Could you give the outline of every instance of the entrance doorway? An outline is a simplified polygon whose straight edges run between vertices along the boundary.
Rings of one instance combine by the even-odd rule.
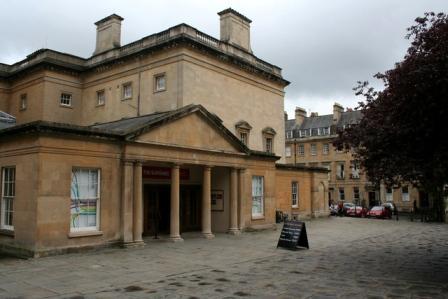
[[[368,192],[369,203],[369,207],[372,207],[376,205],[377,204],[376,197],[376,192],[372,191]]]
[[[171,189],[169,184],[145,184],[144,189],[144,229],[143,234],[147,236],[158,234],[170,234],[170,206]],[[180,232],[195,231],[201,229],[201,199],[202,191],[201,186],[193,185],[180,185]]]

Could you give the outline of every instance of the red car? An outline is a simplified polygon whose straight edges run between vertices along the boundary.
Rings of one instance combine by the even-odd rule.
[[[384,218],[389,218],[389,220],[392,216],[390,211],[391,210],[383,206],[373,206],[367,213],[367,217],[372,217],[386,219]]]
[[[353,207],[349,207],[346,211],[346,215],[348,216],[359,217],[366,217],[367,213],[367,209],[362,207],[363,206],[356,206],[356,211],[354,205]]]

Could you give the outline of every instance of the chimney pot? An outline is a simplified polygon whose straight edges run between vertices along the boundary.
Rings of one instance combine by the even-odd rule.
[[[343,106],[338,103],[334,103],[333,108],[333,124],[336,125],[339,121],[344,110]]]
[[[119,48],[121,45],[121,23],[124,19],[118,15],[113,14],[96,22],[95,24],[97,27],[96,44],[96,48],[93,54],[94,55],[116,48]]]
[[[297,126],[300,127],[302,124],[304,120],[307,115],[306,110],[300,107],[296,107],[295,112],[295,121]]]
[[[217,13],[220,17],[220,40],[226,42],[242,49],[251,53],[252,53],[250,42],[250,24],[252,21],[243,15],[236,11],[231,8],[229,8]]]

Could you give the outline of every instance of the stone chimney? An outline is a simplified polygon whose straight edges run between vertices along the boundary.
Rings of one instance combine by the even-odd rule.
[[[96,22],[95,24],[97,27],[96,44],[96,48],[93,54],[94,55],[116,48],[121,47],[121,22],[125,19],[115,14],[113,14]]]
[[[295,112],[295,119],[296,125],[300,127],[304,120],[307,115],[306,110],[302,108],[298,107],[296,107]]]
[[[284,120],[287,121],[288,119],[288,115],[286,111],[284,111]]]
[[[343,106],[337,103],[334,103],[333,108],[333,123],[334,125],[338,123],[341,117],[342,113],[344,110]]]
[[[218,13],[220,17],[220,40],[231,44],[251,53],[252,53],[250,42],[250,24],[252,21],[243,15],[232,9],[228,8]]]
[[[318,112],[311,112],[310,117],[318,117]]]

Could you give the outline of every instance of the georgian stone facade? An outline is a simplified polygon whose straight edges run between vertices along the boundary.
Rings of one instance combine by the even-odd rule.
[[[22,255],[37,256],[84,247],[101,246],[117,243],[127,246],[142,245],[144,235],[164,234],[174,241],[182,241],[182,232],[199,230],[207,239],[217,232],[239,233],[247,229],[272,228],[275,222],[275,211],[285,202],[291,202],[291,182],[300,182],[300,214],[305,217],[325,215],[328,210],[324,203],[328,188],[325,170],[305,167],[281,167],[284,161],[284,88],[289,83],[281,76],[281,69],[254,56],[250,44],[250,20],[231,8],[219,13],[221,20],[221,39],[215,39],[184,23],[121,47],[120,42],[121,16],[112,15],[97,22],[97,40],[93,56],[84,58],[46,49],[35,51],[24,60],[12,65],[0,64],[0,109],[14,116],[17,124],[0,129],[1,202],[0,249]]]
[[[350,152],[338,151],[333,147],[332,143],[337,136],[337,131],[358,122],[362,116],[360,111],[346,110],[339,104],[335,103],[333,107],[333,114],[320,116],[315,113],[308,116],[303,108],[297,107],[295,111],[295,118],[290,120],[285,119],[285,130],[286,141],[285,152],[287,164],[303,166],[322,167],[329,169],[328,178],[329,185],[328,202],[354,202],[368,206],[372,206],[382,202],[394,201],[400,211],[411,211],[415,200],[418,206],[426,206],[428,202],[420,201],[419,190],[407,184],[393,188],[387,188],[383,185],[376,189],[369,181],[365,174]]]

